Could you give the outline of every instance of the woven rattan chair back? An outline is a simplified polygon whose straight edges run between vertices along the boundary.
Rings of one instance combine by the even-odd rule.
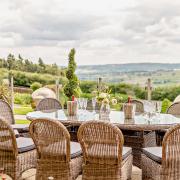
[[[61,105],[59,101],[57,99],[51,98],[45,98],[41,100],[38,104],[36,108],[37,111],[50,110],[52,110],[61,109]]]
[[[81,125],[78,131],[78,139],[81,145],[83,151],[83,155],[85,163],[89,163],[87,162],[98,164],[120,164],[122,160],[122,148],[124,141],[123,136],[121,132],[117,127],[112,124],[108,122],[100,121],[88,121]]]
[[[180,115],[180,102],[175,102],[177,103],[173,103],[169,108],[168,107],[167,114],[177,115]]]
[[[14,168],[10,166],[12,165],[11,162],[14,162],[16,158],[17,154],[18,156],[17,145],[15,135],[13,130],[9,124],[3,119],[5,118],[0,118],[0,166],[2,169],[3,167],[6,173],[10,167],[11,168]],[[9,164],[7,162],[9,161]],[[13,174],[8,174],[11,175]],[[9,167],[7,166],[9,165]]]
[[[15,124],[15,122],[13,112],[11,107],[6,101],[2,100],[0,100],[0,116],[3,117],[6,122],[10,124]]]
[[[162,145],[162,180],[168,180],[172,179],[175,180],[179,180],[180,178],[180,124],[169,129],[167,133],[165,134]]]
[[[136,112],[140,113],[144,113],[144,105],[142,101],[136,99],[132,99],[131,102],[131,103],[136,105]]]
[[[46,119],[39,119],[32,121],[30,125],[30,133],[33,140],[36,146],[38,155],[38,158],[42,160],[47,161],[46,164],[49,161],[68,162],[70,161],[70,137],[69,133],[65,127],[60,122],[52,120]]]

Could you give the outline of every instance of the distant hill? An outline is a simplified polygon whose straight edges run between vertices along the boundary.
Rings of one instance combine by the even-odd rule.
[[[166,71],[169,70],[180,69],[180,63],[176,64],[164,63],[130,63],[128,64],[115,64],[97,65],[88,65],[78,66],[77,73],[80,74],[82,73],[80,72],[97,71],[102,71],[107,73],[108,72],[131,72],[148,71],[155,71],[162,70]]]
[[[162,75],[161,81],[159,82],[163,81],[163,77],[166,81],[168,77],[166,79],[167,72],[173,72],[177,70],[180,70],[180,63],[176,64],[166,63],[130,63],[128,64],[116,64],[96,65],[88,65],[78,66],[78,67],[76,72],[80,80],[97,80],[98,77],[102,77],[105,81],[112,82],[123,82],[138,83],[139,80],[140,82],[142,78],[147,78],[149,77],[153,79],[153,76],[157,75],[154,77],[157,82],[159,81],[158,77]],[[161,71],[161,74],[157,74],[160,73]],[[170,76],[169,73],[168,76]]]

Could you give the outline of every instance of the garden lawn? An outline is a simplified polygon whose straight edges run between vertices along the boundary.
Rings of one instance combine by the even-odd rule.
[[[31,108],[33,107],[27,106],[22,106],[20,107],[14,108],[14,114],[17,115],[25,115],[29,112],[35,111]]]
[[[15,123],[18,124],[30,124],[30,121],[28,120],[15,120]]]

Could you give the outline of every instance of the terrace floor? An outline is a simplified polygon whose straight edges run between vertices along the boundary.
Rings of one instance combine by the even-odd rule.
[[[23,180],[35,180],[35,176],[36,170],[35,169],[31,169],[23,173]],[[132,180],[141,180],[142,178],[142,174],[141,169],[137,168],[138,167],[133,166],[132,176]],[[82,178],[82,176],[80,176],[76,179],[79,180],[83,179]],[[12,179],[7,177],[7,180],[11,180]]]

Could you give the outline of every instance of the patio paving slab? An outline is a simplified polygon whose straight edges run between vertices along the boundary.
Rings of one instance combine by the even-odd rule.
[[[23,173],[22,178],[23,176],[23,180],[35,180],[35,175],[36,171],[35,169],[31,169]],[[142,180],[142,173],[141,169],[137,168],[138,167],[133,166],[132,176],[132,180]],[[82,176],[80,176],[76,179],[78,180],[82,180]],[[7,177],[7,180],[11,180],[11,178]]]

